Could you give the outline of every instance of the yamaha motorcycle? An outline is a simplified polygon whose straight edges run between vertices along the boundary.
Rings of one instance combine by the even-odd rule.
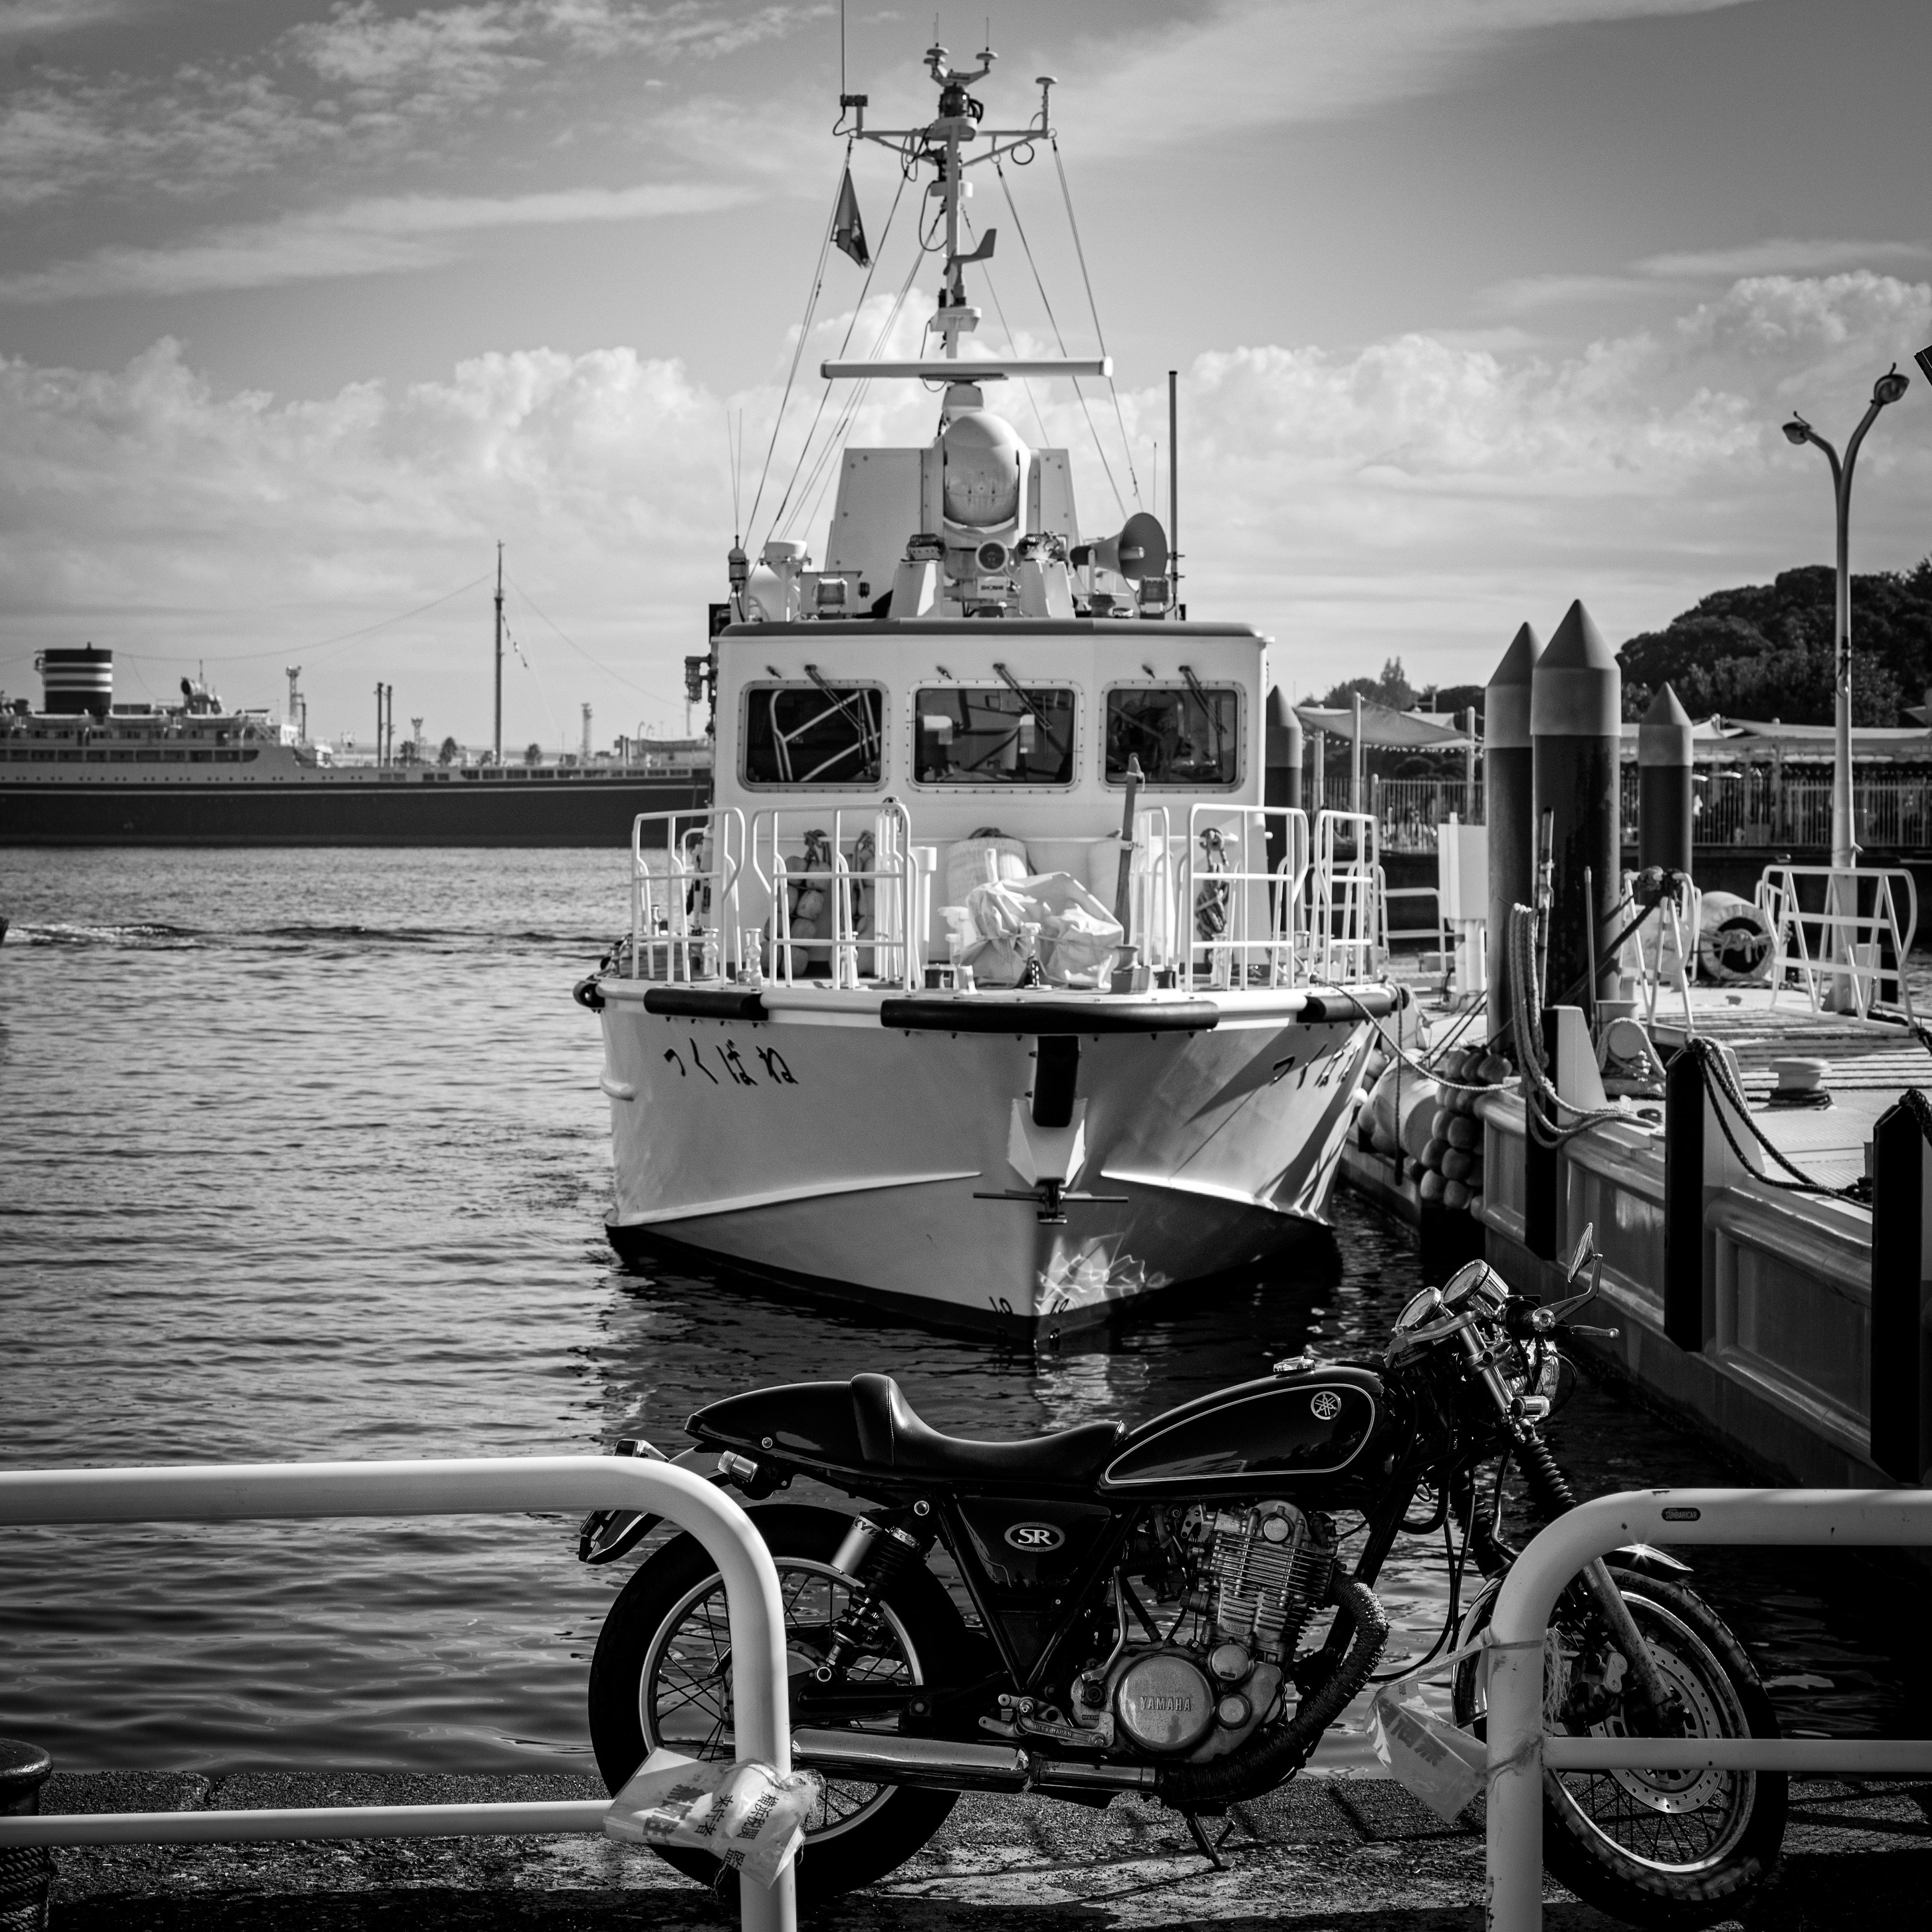
[[[1134,1429],[1098,1420],[1028,1441],[967,1441],[929,1427],[889,1376],[769,1388],[712,1404],[686,1424],[698,1446],[677,1459],[741,1491],[778,1566],[787,1621],[794,1759],[824,1780],[798,1874],[802,1901],[819,1902],[889,1874],[931,1839],[963,1790],[1032,1792],[1094,1805],[1132,1791],[1177,1809],[1211,1858],[1202,1822],[1292,1778],[1376,1671],[1390,1626],[1372,1586],[1399,1535],[1442,1535],[1451,1594],[1438,1650],[1479,1634],[1514,1553],[1498,1533],[1504,1470],[1513,1462],[1544,1515],[1573,1506],[1571,1491],[1538,1429],[1558,1388],[1562,1343],[1572,1315],[1597,1285],[1539,1305],[1478,1261],[1408,1304],[1383,1354],[1367,1360],[1283,1360],[1269,1376],[1192,1400]],[[1546,1773],[1546,1859],[1555,1876],[1587,1902],[1637,1924],[1694,1925],[1733,1913],[1768,1874],[1784,1836],[1786,1780],[1758,1772]],[[1775,1718],[1738,1641],[1660,1552],[1634,1549],[1583,1570],[1558,1604],[1547,1699],[1551,1725],[1580,1736],[1776,1736]],[[695,1539],[679,1534],[654,1550],[617,1596],[594,1652],[589,1717],[598,1768],[614,1792],[658,1745],[698,1757],[731,1754],[730,1655],[722,1582]],[[599,1511],[584,1523],[580,1554],[607,1562],[638,1546],[656,1520]],[[802,1475],[861,1499],[863,1514],[769,1500]],[[1480,1676],[1466,1663],[1452,1680],[1456,1721],[1480,1733]],[[670,1847],[660,1855],[700,1880],[720,1872],[704,1854]],[[970,1622],[933,1568],[944,1557],[974,1614]],[[1572,1288],[1594,1259],[1587,1232],[1568,1272]]]

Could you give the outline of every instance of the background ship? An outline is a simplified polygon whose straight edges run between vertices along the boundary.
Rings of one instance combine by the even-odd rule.
[[[38,662],[45,688],[40,710],[23,698],[0,705],[0,846],[152,844],[568,847],[627,844],[637,815],[700,805],[710,796],[710,750],[707,742],[622,740],[619,755],[592,755],[587,740],[578,755],[470,761],[452,746],[447,763],[385,728],[373,755],[352,762],[308,740],[304,706],[292,671],[288,715],[227,708],[207,686],[184,677],[179,704],[114,703],[112,652],[88,646],[45,652]]]

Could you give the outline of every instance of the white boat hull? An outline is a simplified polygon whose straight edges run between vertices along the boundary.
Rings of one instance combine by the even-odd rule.
[[[878,996],[828,997],[758,1020],[668,1016],[646,1010],[640,982],[604,980],[603,1023],[614,1122],[616,1201],[609,1230],[620,1251],[690,1252],[772,1278],[903,1305],[928,1319],[1042,1330],[1079,1326],[1150,1292],[1258,1263],[1321,1226],[1354,1107],[1371,1030],[1363,1018],[1311,1019],[1278,997],[1222,994],[1214,1029],[1081,1036],[1074,1124],[1057,1132],[1030,1126],[1036,1038],[1022,1034],[898,1030],[880,1024]],[[1125,1199],[1067,1201],[1061,1222],[1044,1218],[1037,1182],[1055,1168],[1069,1192]]]

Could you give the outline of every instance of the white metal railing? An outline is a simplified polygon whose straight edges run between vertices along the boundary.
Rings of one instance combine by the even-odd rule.
[[[910,815],[902,802],[888,796],[879,806],[856,813],[835,811],[830,837],[815,826],[790,836],[782,821],[822,815],[808,808],[760,810],[752,820],[749,847],[751,868],[767,895],[770,914],[760,938],[747,934],[739,943],[758,944],[760,974],[788,986],[820,961],[836,988],[856,988],[864,980],[893,982],[910,992],[922,984],[926,910],[920,888],[923,874],[913,845]],[[822,896],[824,931],[816,914],[806,916],[812,932],[797,932],[791,886]],[[864,820],[848,854],[845,842],[848,819]]]
[[[737,888],[746,850],[745,820],[736,807],[639,814],[634,821],[632,836],[632,926],[627,964],[628,977],[682,983],[728,976],[737,953]],[[664,835],[662,845],[646,842],[646,827],[662,826]]]
[[[1385,915],[1376,821],[1373,814],[1325,811],[1317,814],[1310,910],[1310,964],[1314,974],[1330,984],[1374,978],[1386,950]]]
[[[1548,1628],[1558,1596],[1588,1562],[1630,1544],[1932,1546],[1932,1490],[1664,1490],[1600,1497],[1562,1515],[1532,1540],[1514,1564],[1496,1599],[1486,1658],[1486,1923],[1490,1932],[1541,1932],[1545,1771],[1709,1768],[1882,1775],[1932,1772],[1932,1740],[1777,1738],[1646,1738],[1628,1736],[1571,1736],[1546,1732],[1544,1659]]]
[[[752,1520],[732,1499],[694,1473],[666,1462],[603,1456],[547,1457],[111,1468],[0,1472],[0,1524],[506,1514],[608,1508],[657,1514],[691,1533],[716,1564],[724,1587],[730,1637],[734,1754],[740,1762],[760,1762],[785,1774],[790,1768],[786,1640],[776,1567]],[[18,1846],[601,1832],[608,1804],[584,1802],[0,1816],[0,1850]],[[741,1923],[746,1932],[795,1932],[794,1880],[789,1868],[772,1886],[741,1885]]]
[[[1850,1009],[1863,1018],[1882,998],[1884,982],[1893,982],[1897,1002],[1910,1016],[1912,1010],[1905,965],[1916,928],[1916,884],[1906,868],[1839,868],[1780,864],[1766,868],[1756,887],[1756,902],[1772,934],[1772,998],[1774,1005],[1790,975],[1795,973],[1815,1012],[1820,1008],[1820,978],[1850,994]],[[1800,881],[1822,881],[1822,905],[1814,911],[1802,904]],[[1898,917],[1897,886],[1902,881],[1907,910],[1903,923]],[[1816,952],[1807,928],[1816,928]],[[1871,910],[1860,910],[1868,896]],[[1885,962],[1888,943],[1892,963]]]
[[[1178,924],[1188,938],[1183,963],[1189,982],[1223,989],[1257,982],[1273,988],[1294,983],[1307,933],[1302,904],[1310,868],[1310,834],[1306,814],[1298,808],[1196,803],[1190,808],[1181,872]],[[1280,826],[1284,856],[1274,866],[1268,863],[1268,834],[1273,826]]]

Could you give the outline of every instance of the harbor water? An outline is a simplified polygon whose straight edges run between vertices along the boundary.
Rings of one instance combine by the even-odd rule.
[[[973,1434],[1024,1434],[1102,1416],[1137,1420],[1296,1352],[1376,1348],[1421,1276],[1408,1234],[1345,1195],[1335,1228],[1268,1278],[1138,1310],[1118,1330],[1040,1355],[768,1296],[738,1281],[627,1273],[602,1238],[610,1146],[596,1024],[568,996],[624,916],[624,860],[598,852],[87,850],[0,854],[0,1465],[25,1467],[252,1460],[586,1453],[638,1433],[674,1448],[692,1408],[745,1386],[886,1370],[934,1423]],[[625,1566],[588,1571],[575,1562],[574,1520],[487,1520],[0,1529],[0,1732],[40,1742],[67,1768],[349,1766],[466,1771],[584,1768],[586,1660]],[[1910,1585],[1840,1552],[1700,1555],[1698,1579],[1754,1654],[1789,1728],[1828,1734],[1928,1730]],[[1550,1432],[1580,1491],[1742,1479],[1708,1448],[1607,1390],[1584,1384]],[[1409,1648],[1432,1640],[1446,1601],[1440,1544],[1406,1544],[1380,1586]],[[1366,1764],[1360,1740],[1342,1739],[1323,1762]]]

